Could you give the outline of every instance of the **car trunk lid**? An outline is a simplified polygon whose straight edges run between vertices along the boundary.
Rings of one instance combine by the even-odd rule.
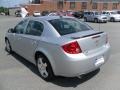
[[[102,32],[94,31],[95,30],[91,30],[83,32],[73,34],[65,35],[65,37],[70,38],[77,41],[79,44],[81,48],[82,52],[89,52],[104,46],[106,44],[107,40],[106,41],[107,38],[106,33]]]

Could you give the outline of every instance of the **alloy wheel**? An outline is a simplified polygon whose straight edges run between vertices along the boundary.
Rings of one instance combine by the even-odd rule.
[[[47,78],[48,76],[47,67],[47,63],[45,63],[43,62],[43,58],[39,58],[38,61],[37,65],[38,63],[38,69],[42,77]]]
[[[8,40],[4,41],[6,42],[6,49],[8,53],[11,53],[12,49],[11,51],[11,47],[10,44]]]

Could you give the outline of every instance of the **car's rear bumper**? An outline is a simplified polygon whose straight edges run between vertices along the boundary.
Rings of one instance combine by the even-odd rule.
[[[105,49],[101,50],[100,51],[100,52],[88,55],[87,54],[73,55],[66,54],[66,55],[61,56],[57,59],[56,66],[57,67],[54,73],[56,74],[54,75],[58,75],[68,77],[73,77],[88,73],[95,70],[105,63],[108,59],[110,54],[110,46],[109,44],[105,46]],[[104,62],[103,60],[104,58]]]
[[[115,21],[120,21],[120,18],[115,18]]]
[[[105,19],[99,19],[99,22],[107,22],[109,20]]]

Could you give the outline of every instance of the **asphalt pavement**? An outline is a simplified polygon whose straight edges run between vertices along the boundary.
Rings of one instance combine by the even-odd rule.
[[[120,39],[120,22],[113,22],[97,24],[95,23],[87,23],[95,29],[97,30],[104,31],[108,33],[109,40],[111,45],[111,55],[107,63],[100,68],[100,70],[95,71],[86,75],[82,78],[81,79],[74,77],[75,78],[57,77],[56,76],[55,80],[48,82],[45,81],[40,78],[37,70],[35,66],[27,61],[25,59],[18,55],[14,53],[15,54],[9,55],[5,50],[5,45],[4,41],[5,33],[8,29],[14,26],[23,18],[18,18],[10,16],[0,16],[0,90],[120,90]]]

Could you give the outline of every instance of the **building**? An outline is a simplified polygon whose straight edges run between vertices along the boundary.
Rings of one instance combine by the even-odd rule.
[[[14,16],[15,16],[15,12],[18,10],[20,10],[20,7],[12,7],[7,9],[9,9],[9,15]]]
[[[119,9],[120,11],[120,0],[33,0],[27,5],[26,5],[29,12],[31,14],[36,11],[37,11],[41,12],[47,10],[52,11],[65,10],[63,11],[70,10],[75,10],[79,11],[88,10],[100,10],[98,11],[105,10],[114,10]]]

